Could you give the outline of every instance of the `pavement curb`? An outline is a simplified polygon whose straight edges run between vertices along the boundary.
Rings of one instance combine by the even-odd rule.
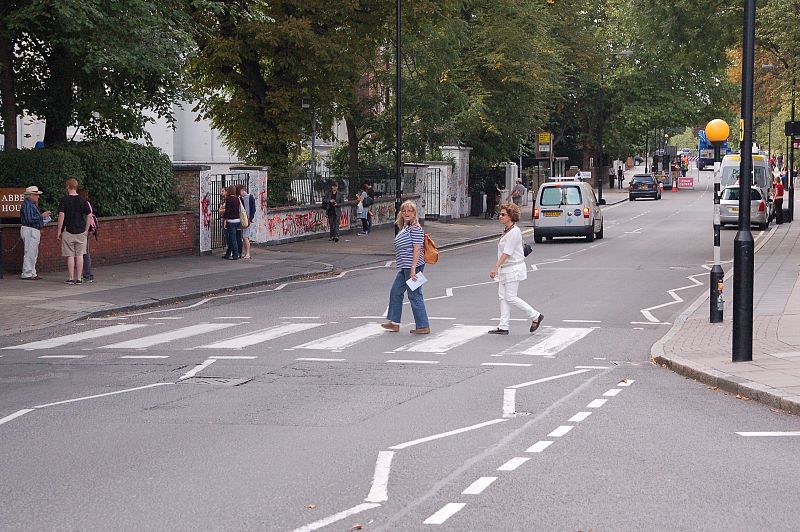
[[[673,355],[667,356],[664,348],[665,344],[681,330],[690,316],[696,312],[699,307],[709,299],[710,295],[708,290],[695,299],[693,303],[679,315],[668,332],[651,347],[651,361],[676,373],[735,395],[760,402],[768,406],[784,410],[796,415],[800,415],[800,397],[790,393],[720,371],[708,367],[693,361]],[[756,251],[765,245],[774,233],[774,229],[764,241],[760,242]],[[733,267],[725,275],[724,280],[729,279],[733,274]]]

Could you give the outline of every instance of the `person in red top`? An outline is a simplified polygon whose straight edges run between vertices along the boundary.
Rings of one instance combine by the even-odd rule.
[[[784,187],[780,178],[775,176],[774,181],[774,206],[776,218],[776,224],[783,224],[783,215],[782,208],[784,192]]]

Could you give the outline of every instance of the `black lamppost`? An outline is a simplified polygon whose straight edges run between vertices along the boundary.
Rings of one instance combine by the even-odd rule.
[[[395,161],[396,173],[395,212],[399,215],[402,196],[402,134],[401,111],[401,6],[401,0],[396,0],[396,55],[395,59],[396,75],[396,92],[395,96],[396,102],[396,153]],[[400,230],[395,224],[395,235]]]
[[[734,304],[732,354],[732,362],[752,361],[753,316],[754,241],[750,228],[750,200],[752,164],[754,50],[755,32],[755,17],[756,7],[755,0],[744,0],[744,18],[742,72],[742,92],[741,96],[742,124],[740,171],[738,231],[734,241]]]
[[[714,211],[713,220],[714,242],[714,264],[711,270],[709,286],[710,292],[710,323],[719,323],[723,321],[723,310],[724,306],[723,291],[724,272],[720,263],[720,176],[720,147],[728,138],[730,131],[728,124],[720,119],[714,119],[707,124],[705,130],[707,137],[714,147]]]
[[[792,80],[792,100],[791,111],[792,133],[789,146],[790,148],[790,164],[788,173],[789,210],[788,222],[793,221],[794,205],[794,182],[795,176],[793,175],[794,165],[794,141],[795,139],[794,134],[795,112],[795,83],[796,79],[793,75]]]
[[[605,123],[604,116],[606,112],[604,98],[604,85],[603,66],[601,66],[600,75],[600,81],[598,95],[598,104],[600,108],[598,111],[599,124],[598,125],[597,137],[599,152],[599,161],[594,164],[597,169],[598,187],[598,202],[602,202],[603,181],[608,177],[604,174],[605,166],[605,158],[603,140]],[[613,70],[614,62],[616,56],[630,57],[634,54],[631,50],[623,50],[618,52],[611,52],[611,57],[610,66]]]

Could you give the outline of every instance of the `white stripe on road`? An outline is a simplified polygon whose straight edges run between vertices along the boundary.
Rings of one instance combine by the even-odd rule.
[[[530,381],[507,387],[510,389],[517,389],[529,386],[562,378],[579,374],[589,372],[589,369],[582,369],[574,371],[532,381]]]
[[[462,345],[476,338],[481,337],[486,335],[488,330],[486,326],[454,326],[432,337],[417,341],[398,348],[393,351],[398,352],[421,352],[444,353],[451,349]]]
[[[257,356],[209,356],[208,359],[221,360],[254,360],[258,358]]]
[[[152,384],[128,389],[82,397],[35,406],[32,408],[39,409],[59,405],[75,402],[109,396],[141,390],[156,387],[175,384],[173,383],[155,383],[157,384]]]
[[[480,477],[462,492],[462,494],[469,495],[476,495],[480,494],[499,477]]]
[[[297,323],[293,324],[285,324],[264,329],[258,331],[206,345],[200,346],[201,349],[240,349],[291,334],[304,331],[324,325],[323,323]]]
[[[322,528],[351,516],[370,509],[376,508],[382,505],[378,503],[363,503],[356,506],[320,520],[314,522],[294,530],[291,532],[310,532]]]
[[[735,432],[739,435],[745,437],[783,437],[800,436],[800,431],[788,431],[786,432]]]
[[[619,394],[622,390],[619,388],[615,388],[607,391],[602,395],[605,397],[613,397]]]
[[[0,425],[4,424],[23,415],[33,411],[35,409],[23,409],[4,417],[0,419]]]
[[[208,359],[180,377],[178,380],[183,380],[189,378],[193,376],[215,362],[215,359]]]
[[[607,401],[607,399],[596,399],[592,401],[587,405],[587,408],[599,408],[603,406]]]
[[[560,426],[554,430],[549,434],[548,433],[548,437],[561,437],[565,435],[573,429],[573,426]]]
[[[375,336],[391,332],[382,328],[379,324],[373,323],[369,323],[364,325],[328,336],[309,342],[295,346],[294,349],[334,350],[339,350],[348,348],[355,344]]]
[[[77,359],[86,358],[87,355],[43,355],[36,358],[43,359]]]
[[[527,449],[526,448],[526,452],[531,453],[538,453],[542,452],[551,445],[554,441],[550,441],[542,440],[544,441],[539,441]]]
[[[528,457],[516,457],[509,460],[501,466],[496,469],[499,471],[512,471],[516,469],[526,462],[531,459]]]
[[[552,328],[543,330],[541,334],[530,338],[522,342],[503,351],[503,354],[518,354],[532,356],[554,356],[570,345],[580,340],[596,329],[590,328]]]
[[[500,419],[496,419],[442,433],[406,442],[393,446],[389,447],[389,449],[396,450],[401,450],[412,446],[442,438],[466,432],[499,423],[507,421],[507,419]]]
[[[391,463],[394,453],[393,451],[380,451],[376,462],[373,479],[370,491],[368,495],[364,500],[366,502],[384,502],[388,500],[388,483]]]
[[[207,324],[199,324],[176,329],[172,331],[121,342],[104,346],[101,348],[114,349],[131,349],[144,348],[176,340],[229,328],[238,325],[234,323],[211,323]]]
[[[399,359],[393,359],[385,361],[388,363],[414,364],[438,364],[440,361],[425,360],[421,360]]]
[[[572,417],[567,421],[572,422],[580,422],[584,420],[589,417],[592,413],[593,412],[588,412],[582,411],[584,412],[579,412]]]
[[[32,342],[15,346],[5,347],[1,348],[6,350],[13,349],[33,350],[40,349],[47,349],[81,341],[115,334],[147,326],[146,324],[120,324],[72,334],[39,341]]]
[[[515,412],[515,398],[516,390],[507,388],[504,389],[503,402],[503,407],[502,411],[503,417],[510,417],[514,416]]]
[[[423,524],[442,524],[453,515],[462,509],[467,503],[448,503],[435,513],[423,522]]]
[[[519,363],[499,363],[488,362],[484,363],[481,363],[482,366],[496,366],[517,367],[531,367],[532,365],[533,364]]]

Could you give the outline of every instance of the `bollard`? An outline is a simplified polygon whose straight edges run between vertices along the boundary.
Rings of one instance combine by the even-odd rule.
[[[724,301],[723,297],[724,281],[724,272],[719,264],[715,264],[710,273],[710,323],[719,323],[723,321],[723,317]]]

